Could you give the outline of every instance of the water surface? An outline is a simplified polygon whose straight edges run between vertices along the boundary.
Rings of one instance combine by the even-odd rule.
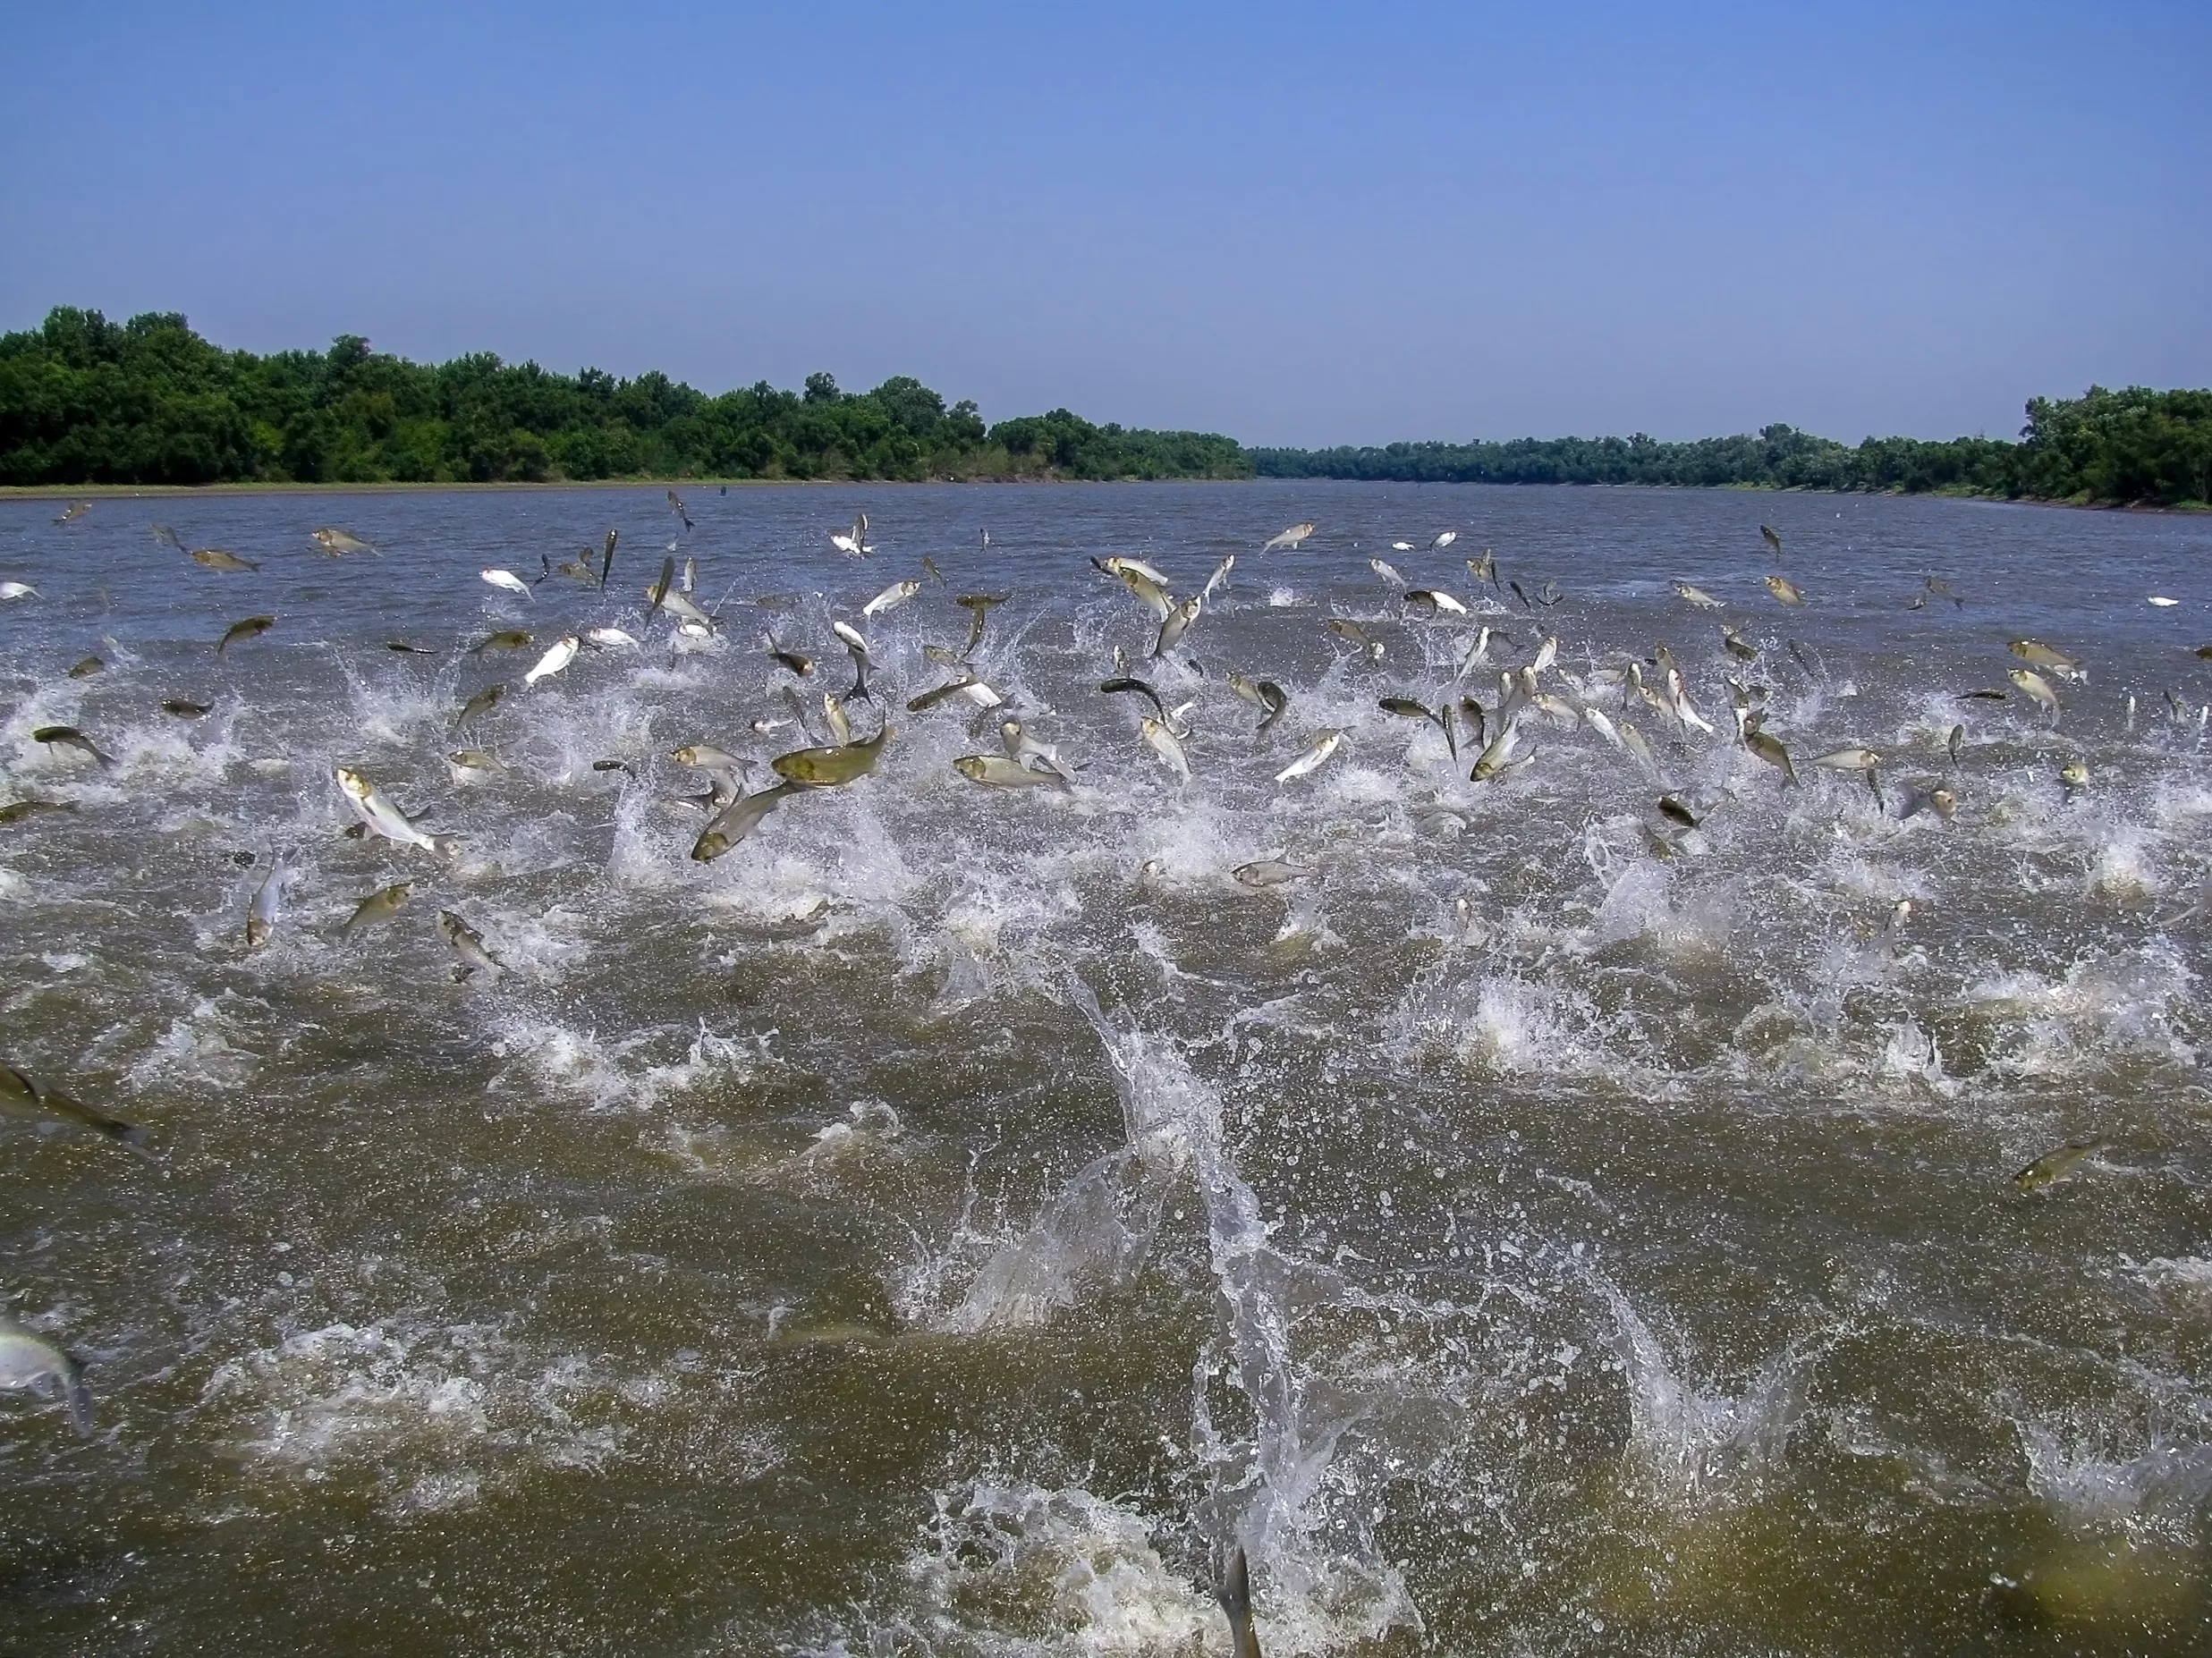
[[[687,534],[655,490],[106,499],[63,527],[51,503],[0,502],[0,573],[40,593],[0,607],[0,796],[73,805],[0,827],[5,1057],[148,1129],[152,1162],[82,1135],[0,1121],[0,1298],[90,1365],[96,1434],[27,1396],[0,1400],[0,1623],[9,1652],[1150,1653],[1227,1650],[1208,1584],[1231,1541],[1248,1546],[1269,1653],[2174,1653],[2212,1645],[2212,1284],[2202,969],[2212,780],[2203,752],[2212,522],[1920,499],[1303,485],[694,490]],[[764,763],[852,672],[830,619],[861,625],[894,734],[876,776],[793,799],[719,862],[691,861],[702,779],[669,750],[705,740]],[[1564,714],[1525,717],[1526,766],[1478,785],[1437,730],[1376,704],[1497,689],[1552,634]],[[973,664],[1072,768],[1073,793],[978,788],[950,760],[997,749],[996,718],[961,697],[910,715],[967,634],[962,591],[1003,592]],[[1154,562],[1182,594],[1237,559],[1174,663],[1146,666],[1153,619],[1089,557]],[[453,859],[349,837],[332,766],[352,765],[460,850]],[[1140,698],[1098,694],[1119,651],[1188,714],[1186,787],[1140,737]],[[642,596],[673,537],[720,630],[679,651]],[[2023,634],[2083,659],[2055,728],[2006,680]],[[1638,700],[1613,677],[1665,642],[1709,736]],[[612,593],[556,573],[521,599],[477,578],[572,557],[620,529]],[[521,674],[565,630],[612,623],[640,638],[525,690]],[[1727,675],[1759,696],[1800,786],[1733,742]],[[246,908],[276,858],[295,872],[273,941],[245,948]],[[464,916],[508,970],[456,981],[438,910]],[[2033,1157],[2092,1133],[2110,1145],[2046,1191],[2011,1183]],[[365,894],[403,879],[415,893],[394,924],[349,944],[337,931]],[[952,583],[865,622],[860,605],[928,554]],[[217,575],[153,539],[154,520],[263,566]],[[1371,555],[1479,613],[1410,615]],[[1263,736],[1229,669],[1287,689],[1291,711]],[[1882,788],[1808,762],[1850,743],[1880,751]],[[1480,588],[1462,559],[1486,546],[1533,601]],[[1648,740],[1650,771],[1576,712],[1586,704]],[[1346,743],[1309,777],[1274,779],[1326,727]],[[1256,892],[1229,872],[1268,857],[1316,873]],[[382,552],[330,560],[308,532],[335,522]],[[866,510],[876,555],[848,560],[826,537]],[[30,736],[61,723],[89,733],[114,766]],[[505,702],[456,737],[461,701],[499,679]],[[1480,622],[1512,636],[1452,685]],[[497,628],[538,635],[525,652],[462,654]],[[223,630],[253,613],[276,627],[216,656]],[[763,648],[767,633],[818,664],[798,681]],[[1298,551],[1257,550],[1299,519],[1321,527]],[[1688,835],[1653,811],[1667,791],[1705,822]],[[1943,782],[1957,811],[1905,810]],[[456,773],[463,745],[509,769]],[[1324,624],[1369,629],[1380,661]]]

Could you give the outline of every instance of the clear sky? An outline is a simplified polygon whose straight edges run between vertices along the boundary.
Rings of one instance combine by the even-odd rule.
[[[1598,6],[1089,4],[159,5],[0,0],[9,89],[0,103],[0,327],[32,326],[52,304],[179,311],[224,345],[318,347],[342,331],[419,360],[482,349],[562,368],[662,369],[709,391],[826,369],[851,389],[907,372],[998,419],[1063,404],[1089,417],[1297,444],[1641,431],[1669,438],[1748,429],[1777,419],[1830,436],[2013,434],[2025,398],[2103,384],[2212,385],[2212,4]]]

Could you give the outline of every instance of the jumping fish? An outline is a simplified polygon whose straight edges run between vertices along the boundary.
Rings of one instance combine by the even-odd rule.
[[[1379,661],[1385,653],[1382,641],[1372,639],[1358,622],[1344,619],[1332,618],[1326,623],[1331,632],[1365,650],[1373,661]]]
[[[909,579],[892,584],[870,599],[862,608],[863,617],[872,617],[887,613],[916,596],[922,588],[919,579]]]
[[[1429,551],[1439,551],[1449,546],[1456,540],[1458,532],[1454,529],[1447,529],[1438,533],[1429,544]]]
[[[641,641],[619,627],[601,626],[585,630],[581,636],[585,642],[603,649],[626,648],[641,648]]]
[[[453,971],[456,980],[466,980],[479,972],[495,978],[505,969],[504,964],[491,955],[481,935],[462,918],[451,910],[440,910],[437,918],[438,932],[460,963]]]
[[[1733,628],[1724,626],[1721,630],[1723,645],[1729,654],[1738,660],[1748,663],[1756,659],[1759,653],[1759,647],[1743,639]]]
[[[240,557],[224,549],[208,547],[191,550],[189,555],[192,561],[206,568],[223,572],[242,572],[258,571],[260,567],[258,563]]]
[[[30,733],[32,740],[46,745],[76,749],[93,758],[102,768],[111,768],[114,764],[113,758],[103,752],[76,727],[65,725],[50,725],[35,728]]]
[[[1199,596],[1202,600],[1210,600],[1216,589],[1225,584],[1235,562],[1235,554],[1232,554],[1224,557],[1209,577],[1203,588]]]
[[[40,596],[37,588],[26,583],[12,579],[0,582],[0,600],[14,600],[28,596]]]
[[[1163,656],[1179,642],[1200,613],[1203,599],[1195,596],[1172,608],[1160,622],[1151,656],[1156,660]]]
[[[777,645],[772,636],[764,635],[768,653],[778,664],[795,675],[801,677],[810,676],[814,671],[814,664],[810,659],[801,655],[785,650]]]
[[[1724,602],[1699,588],[1681,580],[1674,580],[1671,585],[1678,596],[1697,607],[1715,611],[1725,606]]]
[[[291,872],[281,855],[273,860],[267,872],[251,901],[245,926],[245,941],[248,950],[259,949],[272,937],[279,917],[284,890],[291,876]]]
[[[37,1121],[72,1124],[87,1128],[124,1146],[141,1147],[146,1138],[145,1131],[58,1091],[40,1088],[27,1075],[0,1063],[0,1113]]]
[[[786,780],[810,787],[832,787],[843,785],[873,771],[893,729],[886,723],[873,738],[859,742],[801,749],[776,757],[770,764],[776,774]]]
[[[695,526],[680,497],[672,489],[665,492],[670,511],[682,520],[686,531],[691,530]]]
[[[869,556],[876,550],[866,543],[869,523],[867,515],[863,512],[857,515],[850,531],[845,533],[831,532],[828,537],[832,546],[850,556]]]
[[[581,646],[579,635],[572,634],[564,637],[544,653],[539,661],[523,675],[526,687],[562,673],[573,661]]]
[[[401,882],[389,884],[370,894],[359,904],[340,929],[341,941],[349,941],[360,932],[389,921],[395,916],[411,894],[411,883]]]
[[[232,625],[221,638],[216,647],[216,654],[223,655],[233,642],[261,637],[275,625],[275,617],[267,615],[258,615],[247,618]]]
[[[77,808],[73,803],[52,800],[33,797],[13,801],[0,807],[0,825],[14,824],[41,812],[55,811],[73,811]]]
[[[976,783],[1000,788],[1053,787],[1063,792],[1072,792],[1068,778],[1057,772],[1028,767],[1005,756],[970,755],[957,757],[951,764],[961,775]]]
[[[1241,884],[1257,889],[1277,885],[1309,877],[1316,872],[1312,868],[1301,867],[1281,859],[1262,859],[1242,864],[1231,871],[1232,877]]]
[[[1464,615],[1469,613],[1467,606],[1454,596],[1439,589],[1409,589],[1403,596],[1403,601],[1408,608],[1426,611],[1429,614],[1444,613]]]
[[[526,597],[532,596],[530,584],[509,571],[498,568],[487,568],[479,571],[479,579],[488,584],[504,590],[513,592]]]
[[[1759,532],[1763,540],[1777,557],[1783,554],[1783,542],[1779,533],[1771,526],[1762,523],[1759,527]]]
[[[956,596],[954,603],[970,613],[970,619],[968,640],[960,654],[964,656],[971,654],[983,637],[988,611],[1011,598],[1011,594],[994,595],[972,593]]]
[[[441,857],[453,857],[456,848],[447,837],[431,835],[420,828],[401,810],[379,792],[363,774],[342,765],[333,769],[345,801],[367,833],[403,844],[414,846]]]
[[[1186,754],[1163,714],[1163,718],[1147,717],[1141,720],[1140,729],[1144,740],[1177,774],[1181,782],[1189,783],[1191,774]]]
[[[96,655],[82,659],[70,668],[68,677],[74,679],[81,679],[97,675],[105,670],[106,665],[103,660]]]
[[[1754,756],[1783,771],[1788,782],[1794,784],[1797,781],[1788,750],[1781,741],[1762,730],[1753,730],[1746,733],[1745,746]]]
[[[1325,728],[1316,738],[1306,752],[1276,774],[1274,781],[1279,784],[1309,774],[1334,755],[1342,744],[1345,733],[1341,729]]]
[[[2010,681],[2048,714],[2054,724],[2060,716],[2061,707],[2055,691],[2047,681],[2031,669],[2011,670],[2007,676]]]
[[[1479,586],[1487,581],[1496,591],[1499,585],[1497,571],[1493,549],[1487,549],[1480,559],[1470,559],[1465,561],[1473,580]]]
[[[157,541],[165,544],[180,552],[187,551],[174,529],[165,525],[156,524],[149,526],[150,535]]]
[[[52,521],[56,524],[64,524],[72,521],[88,512],[91,503],[89,501],[79,501],[67,505],[62,513]]]
[[[160,706],[164,712],[176,718],[191,719],[201,717],[210,712],[210,706],[183,699],[166,699]]]
[[[386,647],[391,651],[402,654],[435,655],[435,651],[403,641],[387,640]]]
[[[858,631],[842,621],[833,620],[831,625],[833,631],[845,646],[854,664],[856,678],[854,686],[847,694],[848,698],[857,698],[873,700],[873,694],[867,682],[867,672],[872,662],[872,656],[867,641]]]
[[[2027,638],[2012,640],[2007,647],[2011,653],[2037,667],[2046,668],[2062,681],[2086,682],[2088,675],[2078,660],[2036,639]]]
[[[470,656],[480,655],[487,651],[526,648],[533,642],[532,634],[520,630],[504,630],[491,633],[468,650]]]
[[[1766,584],[1776,599],[1788,606],[1801,606],[1806,603],[1805,595],[1792,582],[1780,575],[1769,575],[1765,578]]]
[[[508,689],[505,682],[496,682],[477,692],[468,698],[454,719],[452,729],[457,731],[469,721],[495,708]]]
[[[1860,746],[1848,746],[1815,757],[1811,764],[1828,769],[1844,772],[1870,773],[1881,766],[1881,757],[1874,751]]]
[[[0,1392],[30,1392],[41,1396],[57,1396],[64,1404],[72,1428],[81,1436],[89,1435],[94,1428],[94,1406],[81,1364],[66,1351],[7,1315],[0,1314]]]
[[[344,529],[334,527],[324,527],[311,532],[312,538],[326,555],[337,556],[349,554],[365,553],[375,554],[377,550],[371,543]]]
[[[2012,1183],[2020,1189],[2027,1191],[2038,1190],[2054,1184],[2100,1151],[2106,1149],[2109,1143],[2101,1138],[2090,1137],[2072,1140],[2038,1157],[2012,1177]]]
[[[1303,521],[1289,527],[1263,544],[1260,550],[1264,552],[1281,548],[1295,550],[1316,532],[1318,526],[1312,521]]]
[[[1403,577],[1394,567],[1380,558],[1370,558],[1368,563],[1377,575],[1390,585],[1402,589],[1407,585]]]
[[[690,855],[694,861],[708,864],[743,841],[766,817],[791,796],[802,791],[809,785],[790,781],[734,800],[715,816],[696,841]]]
[[[1233,1551],[1216,1594],[1228,1622],[1232,1639],[1231,1658],[1261,1658],[1260,1648],[1252,1620],[1248,1562],[1241,1544]]]
[[[947,585],[946,578],[930,556],[924,554],[920,560],[920,566],[925,573],[938,582],[941,586]],[[985,532],[986,538],[982,544],[986,548],[988,545],[987,532]]]

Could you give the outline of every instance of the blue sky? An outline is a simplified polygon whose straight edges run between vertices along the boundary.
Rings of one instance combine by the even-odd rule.
[[[1748,7],[1157,5],[39,6],[4,0],[11,82],[0,131],[0,327],[31,326],[51,304],[182,311],[212,339],[258,350],[318,345],[343,330],[418,359],[484,349],[561,368],[663,369],[710,391],[827,369],[850,388],[908,372],[996,419],[1063,404],[1097,419],[1224,430],[1250,442],[1318,443],[1645,430],[1666,438],[1742,430],[1777,419],[1835,436],[2014,432],[2025,398],[2114,385],[2212,383],[2212,5]]]

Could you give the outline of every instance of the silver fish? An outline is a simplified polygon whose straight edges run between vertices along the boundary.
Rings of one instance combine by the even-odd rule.
[[[1760,730],[1753,730],[1747,732],[1744,740],[1746,747],[1754,756],[1783,771],[1788,782],[1796,783],[1793,766],[1786,747],[1771,734]]]
[[[1325,728],[1316,738],[1307,751],[1276,775],[1275,782],[1279,784],[1309,774],[1334,755],[1343,742],[1344,732],[1336,728]]]
[[[335,556],[349,554],[366,553],[374,554],[377,550],[371,543],[346,530],[333,527],[325,527],[312,531],[312,538],[326,555]]]
[[[957,757],[951,764],[961,775],[976,783],[1000,788],[1051,787],[1070,793],[1072,787],[1067,779],[1056,771],[1031,769],[1005,756],[970,755]]]
[[[1881,765],[1881,757],[1872,750],[1858,746],[1849,746],[1815,757],[1811,763],[1824,768],[1846,772],[1871,772]]]
[[[618,627],[604,626],[586,629],[581,636],[584,641],[600,648],[641,648],[641,641]]]
[[[1404,578],[1394,567],[1380,558],[1370,558],[1368,563],[1376,574],[1392,586],[1403,589],[1407,585]]]
[[[362,774],[341,765],[333,773],[350,808],[367,833],[445,858],[453,857],[456,850],[453,842],[445,837],[431,835],[417,826],[406,815],[380,793]]]
[[[455,971],[455,978],[464,980],[479,972],[495,978],[505,970],[504,964],[490,954],[480,934],[469,925],[465,919],[451,910],[440,910],[437,918],[438,932],[460,963]]]
[[[1428,614],[1445,613],[1463,616],[1469,613],[1467,606],[1454,596],[1439,589],[1409,589],[1403,597],[1409,609],[1425,610]]]
[[[864,617],[872,617],[887,613],[918,596],[921,589],[921,581],[909,579],[893,584],[871,598],[862,608]]]
[[[1683,581],[1674,580],[1671,585],[1677,595],[1686,601],[1700,608],[1714,610],[1725,607],[1725,603],[1703,589]]]
[[[1216,589],[1225,584],[1235,562],[1235,554],[1232,554],[1224,558],[1210,575],[1199,596],[1202,600],[1210,600]]]
[[[1191,774],[1186,754],[1174,734],[1164,720],[1147,717],[1140,722],[1140,732],[1145,740],[1166,765],[1174,770],[1182,782],[1189,783]]]
[[[0,1314],[0,1392],[30,1392],[42,1396],[57,1396],[64,1405],[72,1427],[81,1435],[90,1435],[94,1426],[93,1400],[84,1379],[83,1366],[66,1351],[12,1318]]]
[[[2047,681],[2030,668],[2009,671],[2007,677],[2021,691],[2049,714],[2054,723],[2061,715],[2060,702],[2054,689]]]
[[[1233,878],[1242,884],[1257,889],[1281,884],[1309,877],[1316,873],[1312,868],[1301,867],[1279,859],[1262,859],[1241,865],[1231,872]]]
[[[1264,552],[1281,548],[1296,549],[1315,533],[1318,527],[1313,521],[1304,521],[1291,526],[1265,542],[1260,550]]]
[[[479,579],[502,590],[513,592],[526,597],[532,596],[530,585],[511,571],[501,568],[487,568],[479,571]]]
[[[540,659],[524,676],[525,686],[534,685],[539,681],[560,673],[574,660],[581,647],[581,636],[572,634],[564,637],[544,653]]]
[[[279,917],[284,890],[291,877],[291,873],[281,855],[275,859],[251,901],[245,926],[245,941],[248,950],[261,948],[273,936]]]
[[[2011,641],[2007,647],[2011,653],[2035,666],[2047,669],[2061,681],[2087,682],[2088,675],[2078,660],[2035,639],[2024,638]]]
[[[798,782],[787,782],[733,801],[709,823],[696,842],[690,855],[694,861],[710,863],[745,839],[759,823],[792,795],[804,791],[807,785]]]
[[[1176,646],[1201,612],[1202,597],[1193,596],[1173,607],[1160,622],[1151,656],[1157,660]]]
[[[387,922],[394,917],[411,894],[411,883],[402,882],[390,884],[371,893],[358,905],[343,926],[340,934],[341,941],[350,941],[360,932]]]
[[[1807,602],[1801,590],[1785,578],[1778,575],[1769,575],[1765,578],[1766,584],[1774,596],[1784,605],[1791,606],[1801,606]]]
[[[2055,1183],[2109,1145],[2101,1138],[2090,1137],[2073,1140],[2038,1158],[2012,1177],[2013,1186],[2022,1190],[2038,1190]]]

